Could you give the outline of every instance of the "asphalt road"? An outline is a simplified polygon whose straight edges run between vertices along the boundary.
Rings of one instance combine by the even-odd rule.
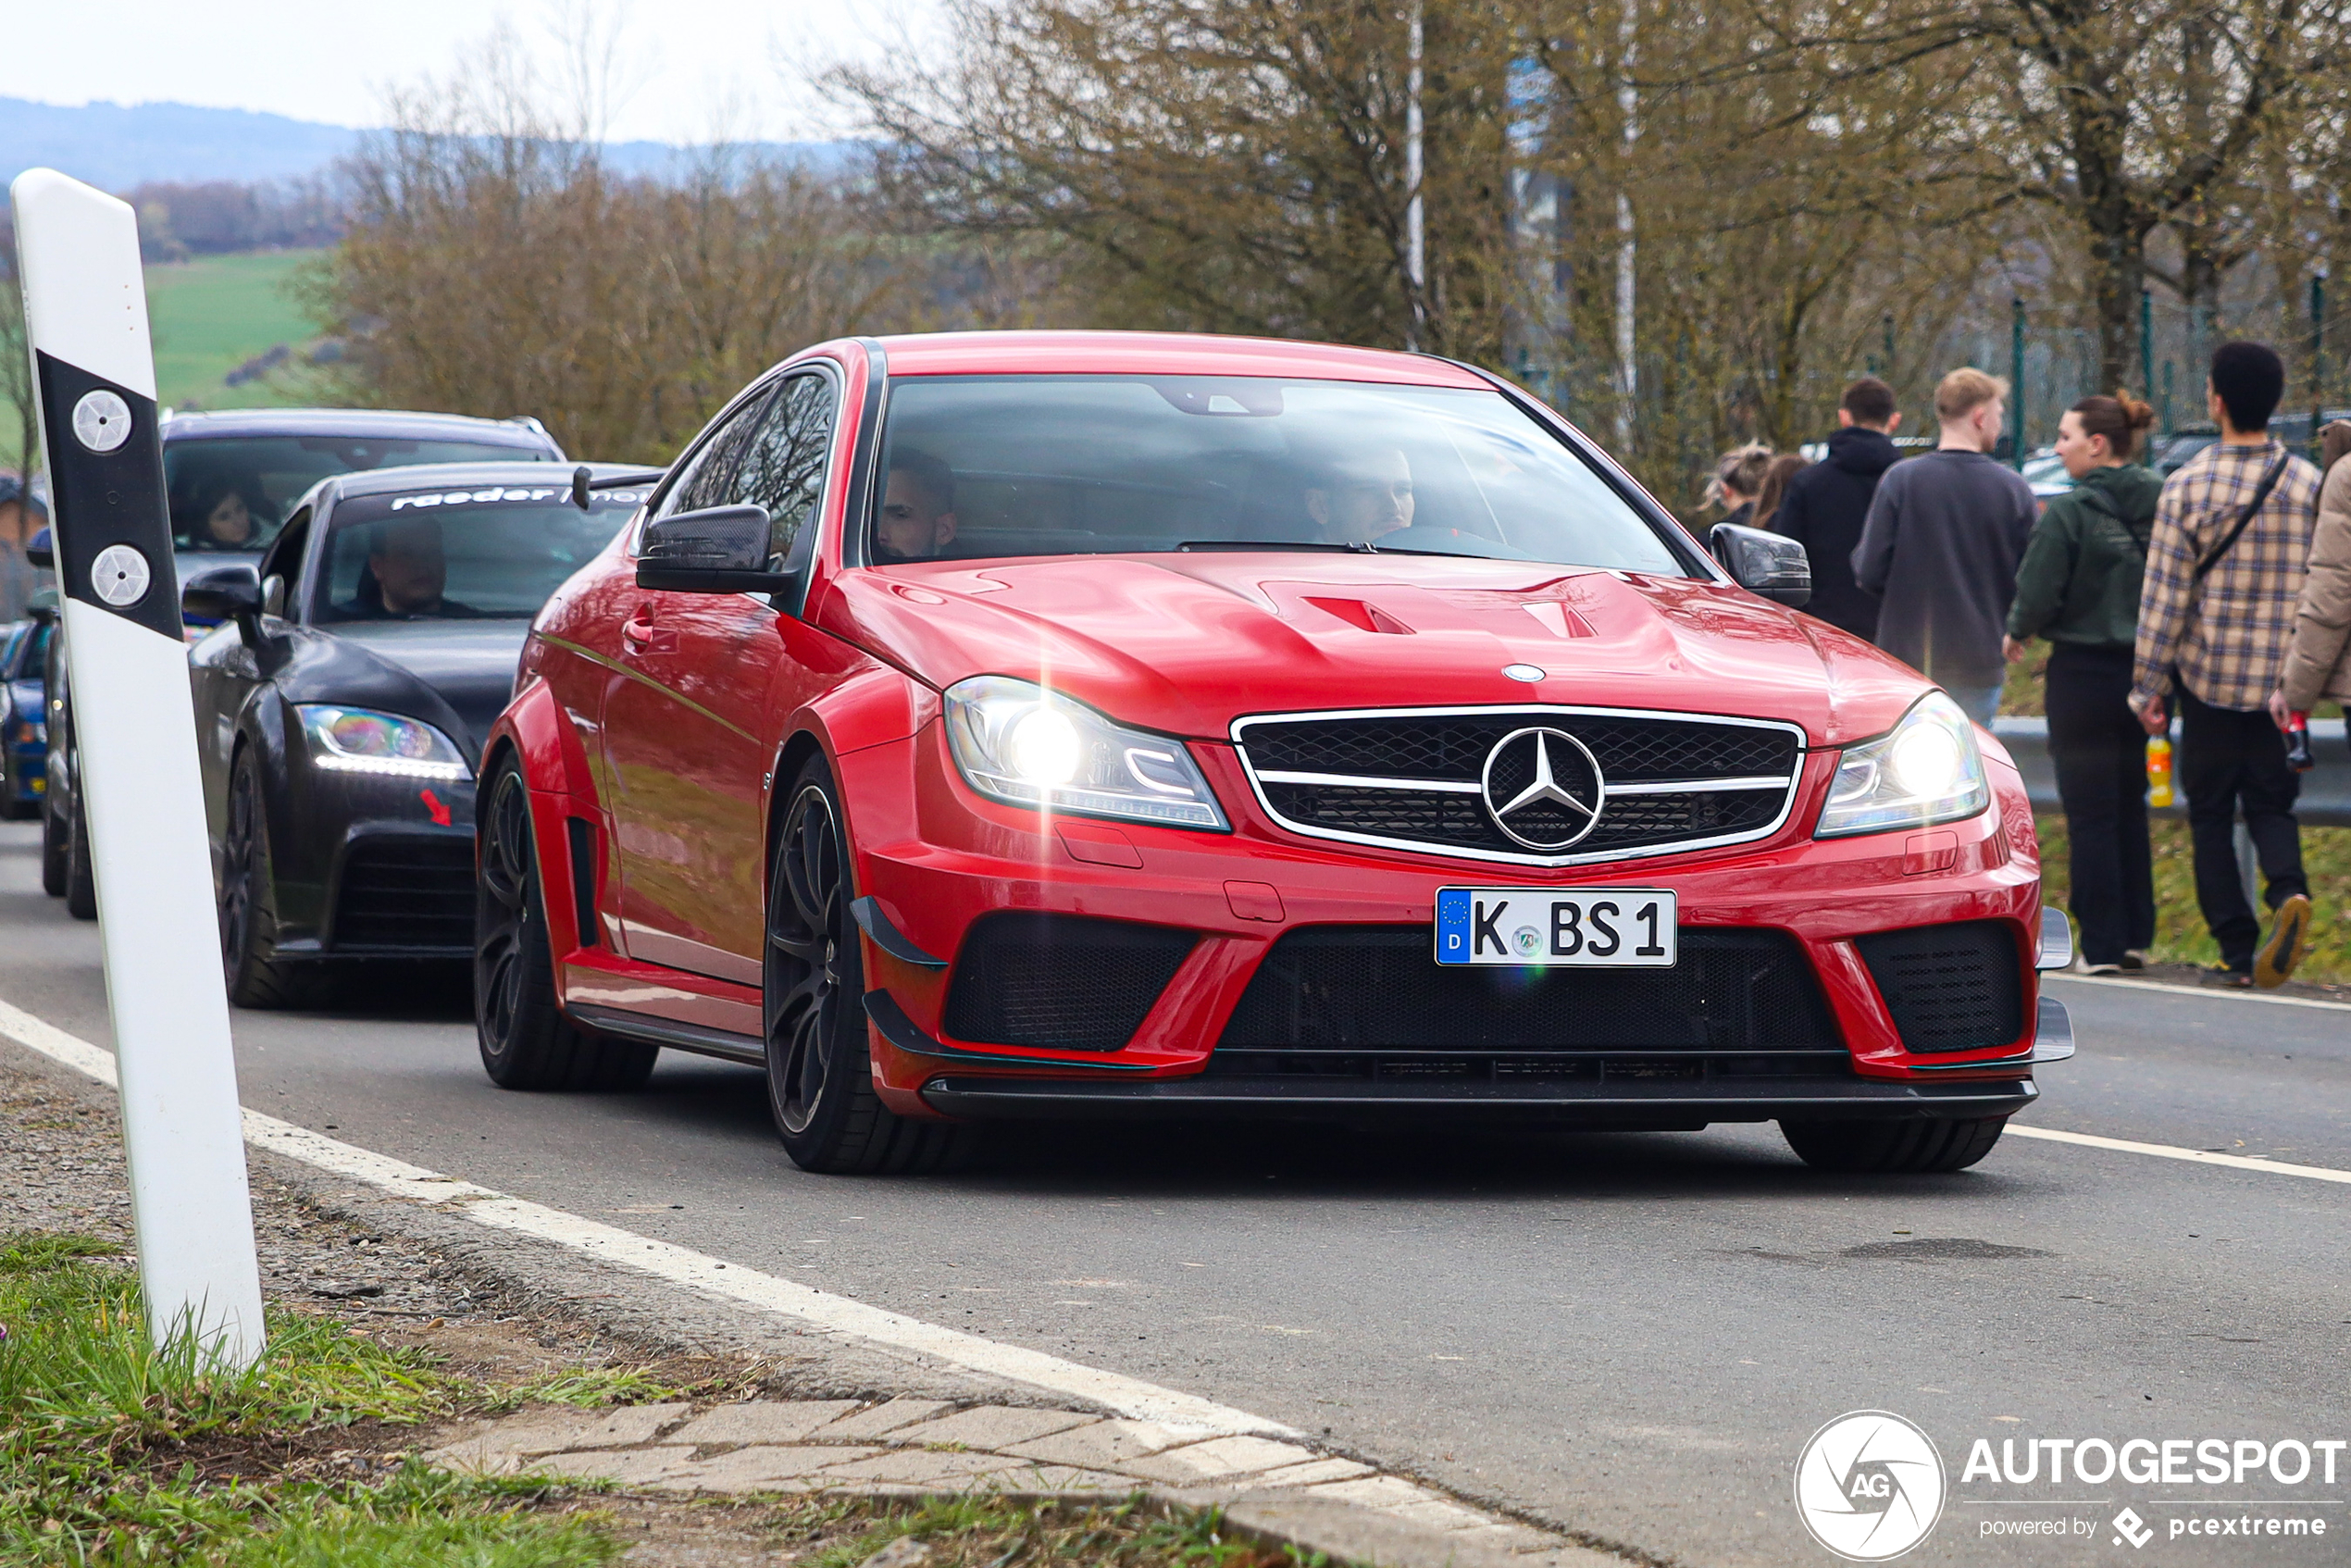
[[[2010,1137],[1976,1170],[1952,1177],[1843,1178],[1808,1172],[1766,1126],[1681,1134],[1440,1138],[1256,1128],[1027,1132],[951,1179],[849,1179],[800,1174],[772,1140],[755,1073],[670,1053],[641,1094],[603,1097],[505,1094],[481,1076],[461,990],[404,984],[370,1014],[235,1015],[245,1103],[351,1142],[905,1313],[1158,1382],[1267,1415],[1463,1490],[1685,1563],[1830,1562],[1801,1531],[1790,1496],[1797,1450],[1823,1422],[1858,1408],[1897,1412],[1931,1434],[1951,1475],[1949,1511],[1908,1563],[2070,1562],[2141,1554],[2111,1540],[2107,1522],[2127,1503],[2158,1530],[2145,1555],[2178,1562],[2340,1562],[2351,1557],[2351,1451],[2340,1455],[2337,1484],[2150,1485],[2007,1485],[1960,1475],[1975,1439],[2351,1439],[2345,1350],[2351,1341],[2351,1187]],[[2351,1012],[2059,982],[2084,1050],[2046,1075],[2037,1126],[2351,1170]],[[38,892],[34,828],[0,827],[0,997],[101,1044],[108,1038],[95,932]],[[2172,1518],[2251,1513],[2326,1520],[2326,1538],[2169,1539]],[[1998,1522],[2066,1517],[2096,1523],[2070,1540],[1985,1536]]]

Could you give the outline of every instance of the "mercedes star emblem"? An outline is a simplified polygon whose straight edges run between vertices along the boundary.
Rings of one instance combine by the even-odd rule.
[[[1515,730],[1496,743],[1486,757],[1481,779],[1486,807],[1498,826],[1512,840],[1533,851],[1554,853],[1587,837],[1598,821],[1605,796],[1604,778],[1593,753],[1574,736],[1558,728],[1536,727]]]

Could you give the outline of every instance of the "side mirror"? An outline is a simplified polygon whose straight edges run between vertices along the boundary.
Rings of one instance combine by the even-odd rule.
[[[647,524],[636,574],[637,584],[645,589],[706,593],[785,592],[798,586],[798,573],[774,571],[769,568],[770,517],[764,506],[740,505],[677,513]]]
[[[40,569],[55,571],[55,557],[53,535],[50,528],[44,527],[36,531],[25,546],[26,556],[31,565]]]
[[[182,614],[218,621],[235,621],[245,643],[257,648],[262,641],[259,619],[264,604],[262,586],[253,566],[238,565],[211,568],[190,579],[181,591]]]
[[[262,614],[282,618],[285,613],[288,591],[287,579],[280,574],[272,574],[262,581],[263,606]]]
[[[1710,548],[1718,563],[1743,587],[1760,595],[1792,607],[1802,607],[1811,598],[1811,579],[1808,553],[1801,542],[1761,529],[1728,523],[1715,525],[1709,536]]]

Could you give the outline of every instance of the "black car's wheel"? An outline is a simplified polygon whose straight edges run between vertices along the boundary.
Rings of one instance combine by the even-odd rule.
[[[537,873],[525,782],[518,766],[510,757],[501,765],[481,798],[489,803],[480,828],[480,864],[478,880],[474,998],[479,1052],[488,1076],[502,1088],[516,1089],[625,1090],[642,1087],[656,1062],[659,1046],[592,1034],[571,1022],[557,1006],[541,882]]]
[[[258,1009],[281,1009],[315,1005],[327,998],[328,977],[318,964],[290,963],[274,957],[275,904],[262,777],[256,755],[248,748],[239,752],[232,769],[218,902],[224,977],[229,999],[237,1006]]]
[[[972,1128],[898,1116],[882,1104],[872,1085],[859,936],[848,908],[853,897],[845,833],[832,781],[822,757],[809,760],[792,785],[770,876],[764,971],[768,1101],[778,1136],[790,1158],[804,1170],[824,1173],[914,1173],[937,1171],[960,1160],[972,1147]]]
[[[97,916],[93,873],[85,812],[77,790],[65,832],[66,844],[64,894],[68,913],[75,919],[94,920]]]
[[[2000,1139],[2007,1116],[1974,1119],[1929,1119],[1783,1120],[1780,1126],[1788,1144],[1808,1164],[1822,1169],[1852,1173],[1947,1173],[1965,1169],[1982,1160]]]
[[[68,840],[66,827],[60,821],[54,796],[44,801],[41,814],[43,825],[41,861],[42,890],[50,897],[64,897],[68,884]]]

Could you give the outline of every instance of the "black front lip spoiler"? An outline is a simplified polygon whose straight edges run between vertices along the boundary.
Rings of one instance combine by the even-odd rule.
[[[1689,1126],[1716,1122],[1755,1122],[1782,1119],[1948,1119],[2008,1116],[2033,1104],[2039,1091],[2029,1079],[1958,1082],[1914,1082],[1857,1078],[1788,1079],[1745,1084],[1585,1086],[1575,1084],[1498,1086],[1490,1083],[1300,1080],[1294,1077],[1199,1077],[1133,1080],[948,1076],[933,1077],[921,1090],[925,1102],[946,1115],[974,1119],[1267,1115],[1304,1119],[1401,1114],[1423,1120],[1511,1117],[1559,1123]]]

